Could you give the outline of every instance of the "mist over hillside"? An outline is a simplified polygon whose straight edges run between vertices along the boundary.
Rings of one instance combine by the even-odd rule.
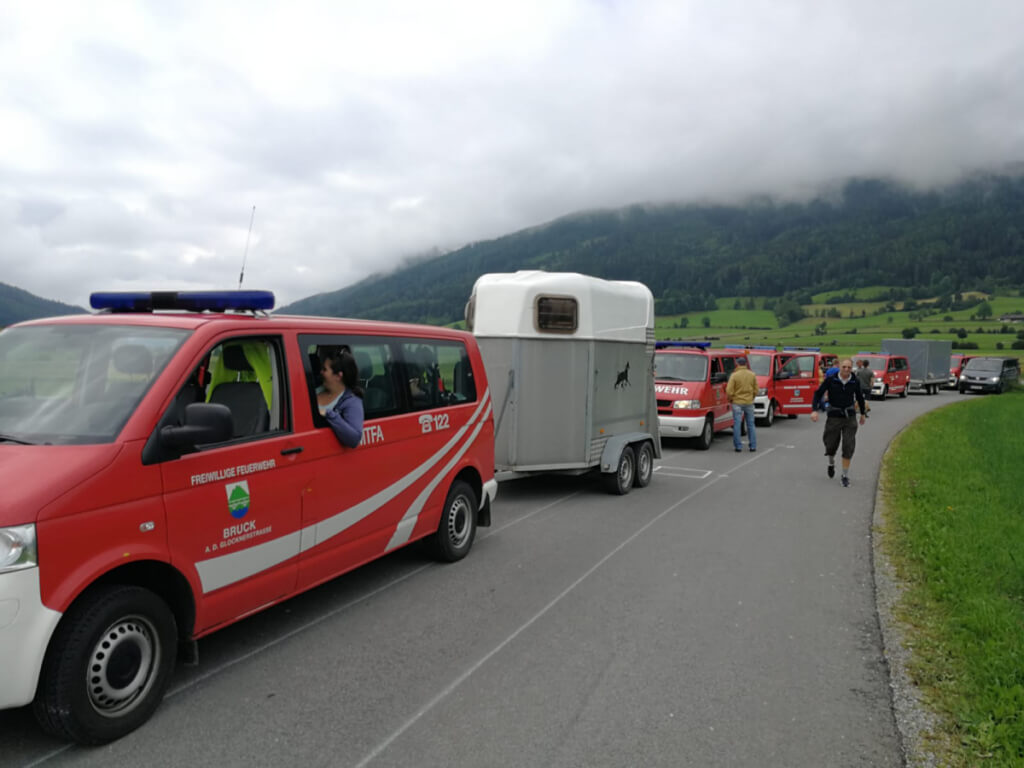
[[[932,191],[914,190],[884,179],[855,179],[805,203],[779,203],[763,197],[743,205],[636,205],[621,209],[583,212],[493,240],[478,242],[440,256],[416,261],[390,274],[375,276],[345,288],[312,296],[281,308],[280,312],[446,324],[460,319],[474,281],[481,273],[536,269],[582,272],[610,279],[638,280],[648,285],[658,300],[658,313],[675,313],[705,306],[715,296],[777,296],[885,284],[934,293],[1024,285],[1024,175],[977,175],[956,184]]]
[[[84,313],[86,309],[39,297],[20,288],[0,282],[0,327],[31,319],[53,316]]]

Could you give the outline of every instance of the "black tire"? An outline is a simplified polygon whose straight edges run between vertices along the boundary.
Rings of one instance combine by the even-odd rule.
[[[708,450],[711,446],[714,434],[713,424],[710,415],[705,420],[700,436],[696,437],[696,447],[700,450]]]
[[[761,421],[761,425],[767,428],[772,427],[775,421],[776,411],[776,406],[774,401],[771,401],[768,405],[765,416]]]
[[[963,387],[959,387],[958,390],[960,395],[966,394],[966,389]]]
[[[475,539],[478,505],[478,500],[472,488],[463,480],[456,480],[449,489],[437,531],[428,542],[431,553],[435,558],[444,562],[455,562],[465,557],[470,550]]]
[[[881,394],[880,397],[881,400],[885,400],[887,397],[889,392],[889,388],[888,385],[883,385],[883,389]]]
[[[899,397],[902,398],[906,398],[908,393],[907,391],[909,385],[904,385],[903,389],[899,392]]]
[[[40,726],[54,736],[86,745],[104,744],[126,735],[147,721],[162,701],[173,671],[177,649],[177,628],[173,613],[162,599],[147,589],[134,586],[112,585],[94,589],[73,604],[58,626],[45,656],[33,709]]]
[[[623,449],[615,472],[603,474],[604,482],[608,492],[615,495],[624,495],[631,490],[636,474],[636,458],[632,446],[626,445]]]
[[[639,445],[635,452],[636,462],[636,469],[633,482],[634,486],[640,488],[647,487],[652,479],[653,471],[654,451],[650,443],[645,441]]]

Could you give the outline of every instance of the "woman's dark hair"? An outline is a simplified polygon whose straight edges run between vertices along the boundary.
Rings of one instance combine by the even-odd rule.
[[[361,398],[364,396],[364,391],[359,382],[358,369],[354,357],[346,351],[341,351],[327,357],[325,361],[333,372],[341,374],[345,387],[351,390],[353,394]]]

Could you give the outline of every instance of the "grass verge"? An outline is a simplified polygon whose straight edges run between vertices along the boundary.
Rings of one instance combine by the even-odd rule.
[[[939,759],[942,766],[1024,766],[1024,431],[1024,390],[1017,389],[1000,396],[970,396],[955,405],[926,415],[897,437],[882,472],[886,511],[883,547],[905,589],[896,613],[914,650],[908,671],[946,731],[935,742],[949,745]]]

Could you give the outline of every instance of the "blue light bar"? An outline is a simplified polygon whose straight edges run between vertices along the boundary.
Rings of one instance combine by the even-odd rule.
[[[805,351],[820,352],[820,347],[812,347],[790,346],[784,346],[782,351]]]
[[[655,343],[655,349],[676,348],[696,348],[705,349],[711,347],[711,342],[703,341],[659,341]]]
[[[753,350],[777,351],[776,345],[754,345],[747,348]]]
[[[117,312],[132,312],[141,313],[162,310],[175,310],[192,312],[257,311],[268,311],[273,309],[275,300],[272,291],[250,290],[211,291],[95,292],[90,295],[90,304],[93,309]]]

